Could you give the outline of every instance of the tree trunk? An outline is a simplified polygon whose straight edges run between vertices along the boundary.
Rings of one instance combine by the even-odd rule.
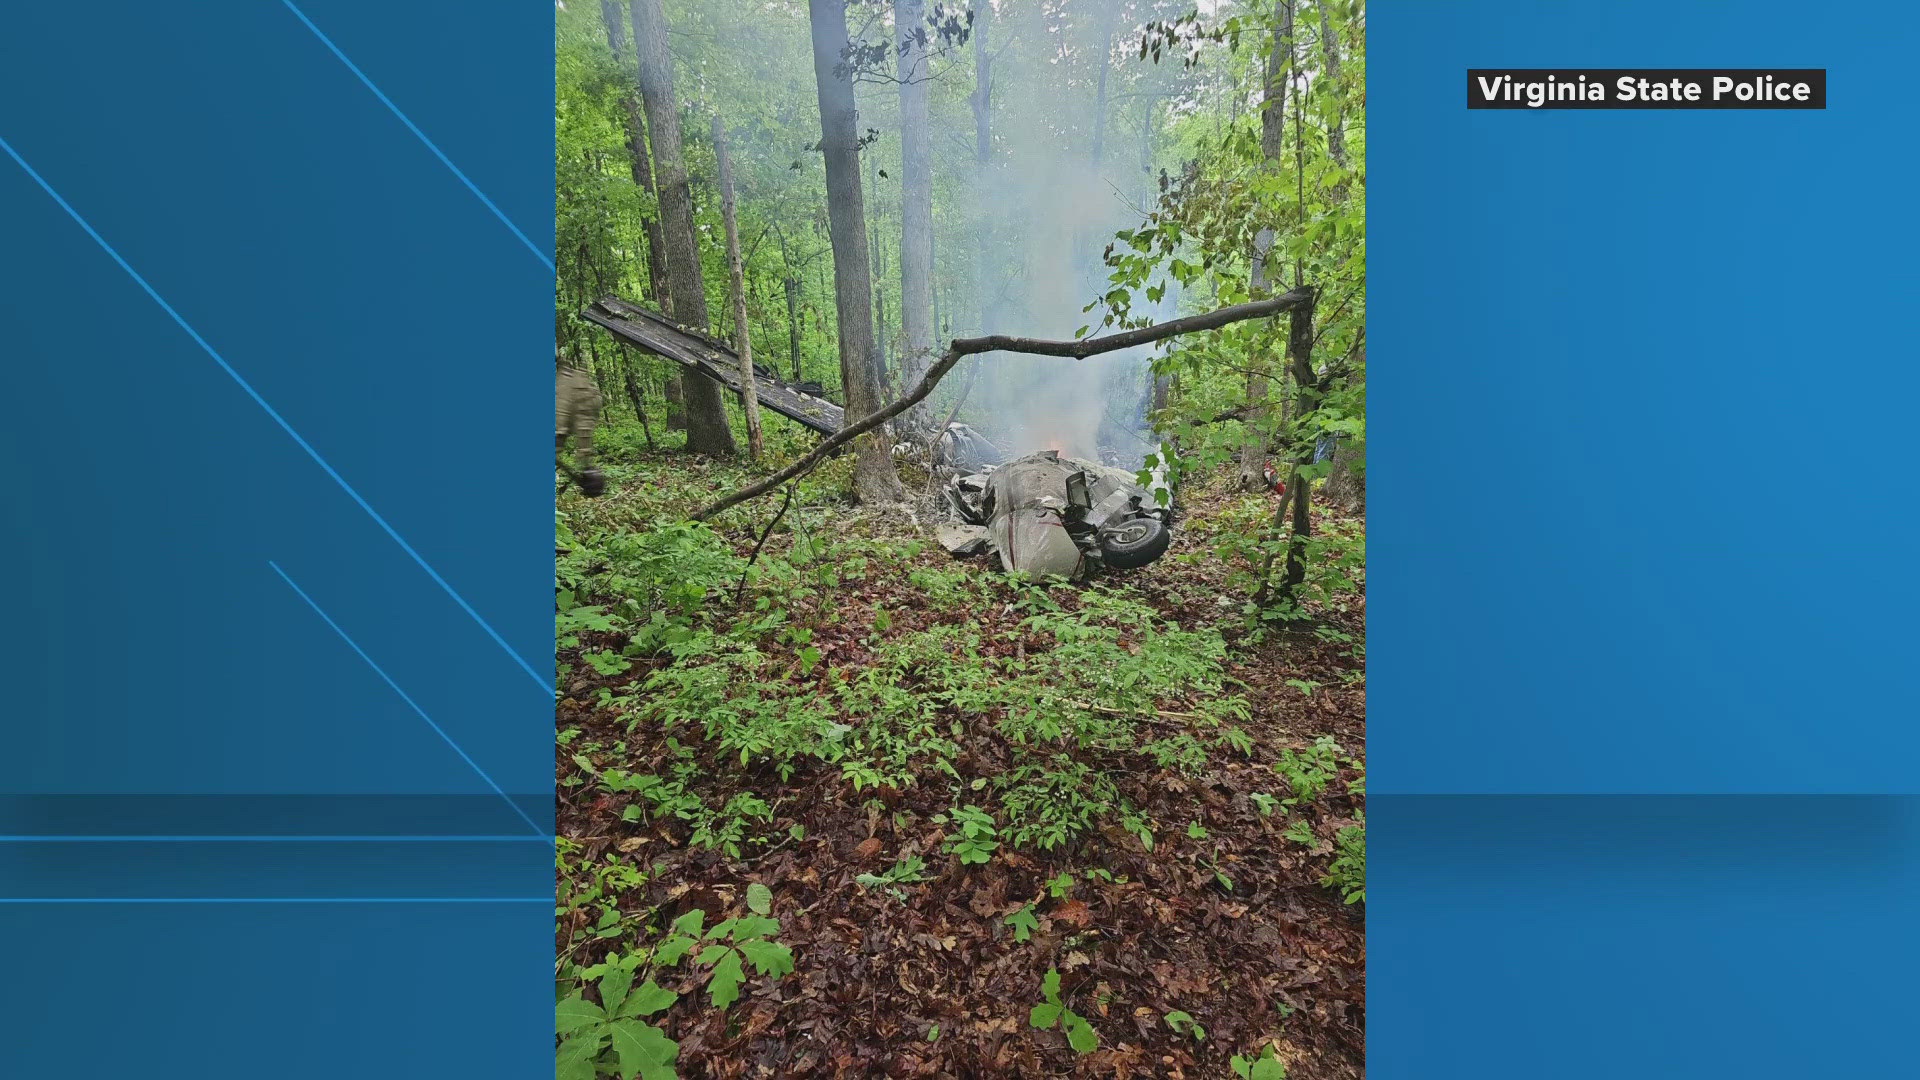
[[[1091,159],[1096,177],[1103,164],[1108,92],[1108,82],[1113,46],[1113,35],[1120,4],[1107,4],[1102,20],[1102,47],[1093,118]]]
[[[1338,38],[1329,18],[1326,1],[1322,0],[1318,7],[1322,49],[1325,68],[1324,74],[1329,92],[1335,95],[1337,102],[1342,92]],[[1341,113],[1337,109],[1331,120],[1327,138],[1328,155],[1343,171],[1349,167],[1344,137],[1344,125]],[[1335,194],[1336,201],[1344,198],[1346,184],[1336,185]]]
[[[1344,437],[1337,442],[1331,459],[1332,465],[1326,488],[1329,498],[1350,513],[1364,513],[1366,500],[1364,476],[1365,442],[1355,443]],[[1357,366],[1364,367],[1365,351],[1363,346],[1356,351]]]
[[[646,128],[636,83],[622,92],[623,122],[628,142],[630,170],[634,183],[657,202],[657,191],[648,149]],[[647,298],[671,317],[671,299],[666,288],[663,236],[657,214],[642,215],[640,223],[646,246]],[[627,12],[614,0],[601,0],[603,23],[616,68],[627,66]],[[671,371],[668,377],[672,387],[670,403],[678,402],[678,371]],[[684,417],[669,416],[669,426],[684,426]]]
[[[850,425],[876,412],[881,406],[875,363],[871,302],[872,282],[864,219],[864,204],[857,143],[857,119],[852,80],[847,73],[837,72],[849,47],[845,16],[846,0],[809,0],[809,14],[828,194],[829,228],[833,253],[840,364],[845,391],[845,414]],[[879,434],[870,431],[856,439],[854,496],[864,503],[893,503],[904,499],[904,491],[888,451]]]
[[[640,60],[640,84],[651,140],[674,321],[704,332],[710,327],[704,284],[694,228],[691,192],[684,160],[666,24],[659,0],[632,0],[631,10]],[[687,450],[712,456],[731,456],[736,450],[717,382],[698,376],[680,380],[688,429]]]
[[[622,368],[625,388],[631,404],[642,427],[650,450],[656,448],[644,408],[644,394],[636,378],[633,368],[632,357],[627,357],[628,361]]]
[[[975,86],[969,98],[975,124],[974,220],[973,285],[974,298],[977,306],[975,328],[977,332],[985,333],[989,322],[989,257],[992,221],[987,205],[987,179],[991,156],[991,72],[992,60],[987,51],[988,28],[992,10],[989,4],[979,4],[975,10],[975,19],[971,32],[974,46]]]
[[[1261,157],[1277,167],[1283,148],[1283,123],[1287,81],[1283,76],[1283,55],[1290,63],[1292,51],[1294,0],[1274,0],[1275,19],[1280,25],[1265,61],[1261,123]],[[1269,378],[1257,368],[1248,376],[1246,429],[1241,448],[1238,482],[1243,491],[1256,491],[1265,487],[1264,470],[1269,434],[1267,430]],[[1256,237],[1251,279],[1252,295],[1259,296],[1269,287],[1271,251],[1277,237],[1272,226],[1261,229]]]
[[[1364,444],[1356,445],[1344,438],[1336,443],[1326,490],[1330,499],[1350,513],[1365,513],[1364,463]],[[1328,4],[1323,0],[1318,8],[1327,90],[1341,102],[1343,91],[1340,73],[1339,40],[1328,13]],[[1344,125],[1341,113],[1337,108],[1331,119],[1327,137],[1327,146],[1330,157],[1342,171],[1350,169],[1344,136]],[[1344,180],[1333,187],[1332,198],[1336,204],[1345,201],[1350,186]],[[1359,352],[1360,362],[1364,366],[1364,347]]]
[[[789,273],[784,280],[784,287],[788,319],[787,325],[788,329],[790,361],[793,381],[797,383],[803,381],[801,358],[801,326],[799,321],[798,298],[800,283],[798,278]]]
[[[934,337],[933,307],[932,160],[930,136],[928,83],[931,75],[923,0],[893,0],[897,44],[902,138],[902,237],[900,251],[902,385],[915,385],[932,357]],[[926,428],[926,409],[917,407],[905,413],[905,422],[914,429]]]
[[[1294,500],[1287,550],[1286,572],[1282,592],[1283,599],[1292,600],[1305,577],[1305,548],[1311,537],[1311,481],[1302,474],[1302,467],[1312,462],[1314,449],[1310,446],[1299,455],[1292,469],[1289,484]],[[1291,313],[1288,342],[1288,360],[1294,385],[1292,414],[1297,418],[1306,416],[1316,405],[1317,392],[1311,361],[1315,301],[1318,297],[1310,297],[1307,303]]]
[[[734,325],[734,346],[739,359],[741,375],[741,397],[747,424],[750,459],[757,461],[764,455],[764,448],[751,346],[743,264],[738,234],[731,162],[722,121],[716,114],[712,119],[712,132],[717,158],[721,191],[723,221],[727,252]]]

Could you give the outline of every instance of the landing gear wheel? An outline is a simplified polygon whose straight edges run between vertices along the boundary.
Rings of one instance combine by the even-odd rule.
[[[1171,531],[1165,522],[1156,516],[1140,515],[1101,528],[1097,537],[1103,560],[1107,566],[1122,569],[1130,569],[1146,566],[1156,560],[1168,550],[1171,540]]]

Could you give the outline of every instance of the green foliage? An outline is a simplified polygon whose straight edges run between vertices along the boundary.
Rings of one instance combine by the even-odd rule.
[[[1230,1066],[1235,1074],[1243,1080],[1286,1080],[1286,1070],[1284,1064],[1277,1059],[1273,1046],[1265,1046],[1257,1058],[1249,1058],[1236,1054],[1230,1060]]]
[[[1011,927],[1016,942],[1024,943],[1029,939],[1033,931],[1038,929],[1038,922],[1034,914],[1033,908],[1031,904],[1022,907],[1003,920]]]
[[[1281,801],[1282,805],[1291,807],[1318,797],[1338,774],[1340,748],[1330,736],[1319,736],[1310,747],[1303,751],[1283,750],[1279,761],[1273,767],[1293,793]]]
[[[1049,894],[1055,900],[1063,899],[1071,893],[1075,886],[1075,879],[1071,872],[1064,870],[1046,883],[1046,887]]]
[[[977,806],[968,805],[951,812],[951,819],[956,831],[948,835],[943,842],[943,849],[958,858],[962,864],[979,864],[989,862],[992,853],[998,846],[996,825],[992,816]]]
[[[917,856],[911,856],[900,860],[882,874],[863,873],[856,876],[856,883],[864,887],[879,889],[899,899],[905,895],[900,886],[925,880],[925,860]]]
[[[1170,1029],[1176,1032],[1189,1034],[1196,1041],[1204,1041],[1206,1034],[1204,1026],[1195,1021],[1191,1015],[1183,1011],[1175,1010],[1165,1014],[1164,1019]]]
[[[673,922],[669,937],[655,950],[655,961],[667,965],[678,963],[699,947],[693,962],[711,969],[708,987],[711,1005],[724,1010],[739,998],[739,988],[745,982],[748,963],[762,975],[775,980],[794,971],[792,951],[771,937],[779,931],[779,920],[756,915],[724,920],[702,934],[704,911],[695,908]]]
[[[1069,1044],[1076,1053],[1083,1054],[1091,1053],[1098,1045],[1098,1037],[1088,1021],[1065,1005],[1060,995],[1060,976],[1057,970],[1050,969],[1042,983],[1043,1003],[1033,1007],[1030,1013],[1030,1026],[1045,1031],[1059,1025],[1066,1034]]]
[[[557,1080],[587,1080],[606,1072],[628,1079],[638,1076],[645,1080],[673,1080],[678,1046],[658,1028],[641,1019],[664,1010],[677,1001],[678,994],[660,987],[651,978],[638,987],[632,987],[632,971],[615,965],[598,979],[598,1004],[575,992],[556,1003],[556,1033],[561,1041],[556,1053]]]
[[[1366,874],[1365,859],[1365,823],[1363,817],[1357,824],[1340,829],[1335,840],[1336,857],[1321,883],[1338,891],[1346,904],[1364,903],[1366,894],[1365,889]]]

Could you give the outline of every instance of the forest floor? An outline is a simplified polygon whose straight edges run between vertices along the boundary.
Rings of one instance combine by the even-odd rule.
[[[1364,588],[1281,630],[1251,630],[1233,574],[1248,569],[1216,541],[1271,514],[1271,497],[1189,485],[1172,552],[1155,565],[1078,588],[1012,582],[980,560],[956,562],[905,519],[837,505],[838,461],[809,483],[748,572],[746,556],[781,500],[764,498],[706,528],[669,523],[748,476],[740,469],[618,444],[605,461],[614,489],[592,504],[565,493],[558,517],[561,696],[557,712],[558,992],[597,998],[592,979],[621,965],[679,997],[648,1020],[677,1043],[680,1077],[1231,1077],[1267,1056],[1297,1080],[1364,1076]],[[792,967],[753,948],[738,978],[717,975],[729,960],[660,946],[699,913],[709,923],[768,914]],[[1364,524],[1316,505],[1316,525],[1363,536]]]

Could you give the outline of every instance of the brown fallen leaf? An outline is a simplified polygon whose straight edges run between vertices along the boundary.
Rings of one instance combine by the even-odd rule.
[[[1050,914],[1054,918],[1084,928],[1092,922],[1092,912],[1084,902],[1070,899]]]

